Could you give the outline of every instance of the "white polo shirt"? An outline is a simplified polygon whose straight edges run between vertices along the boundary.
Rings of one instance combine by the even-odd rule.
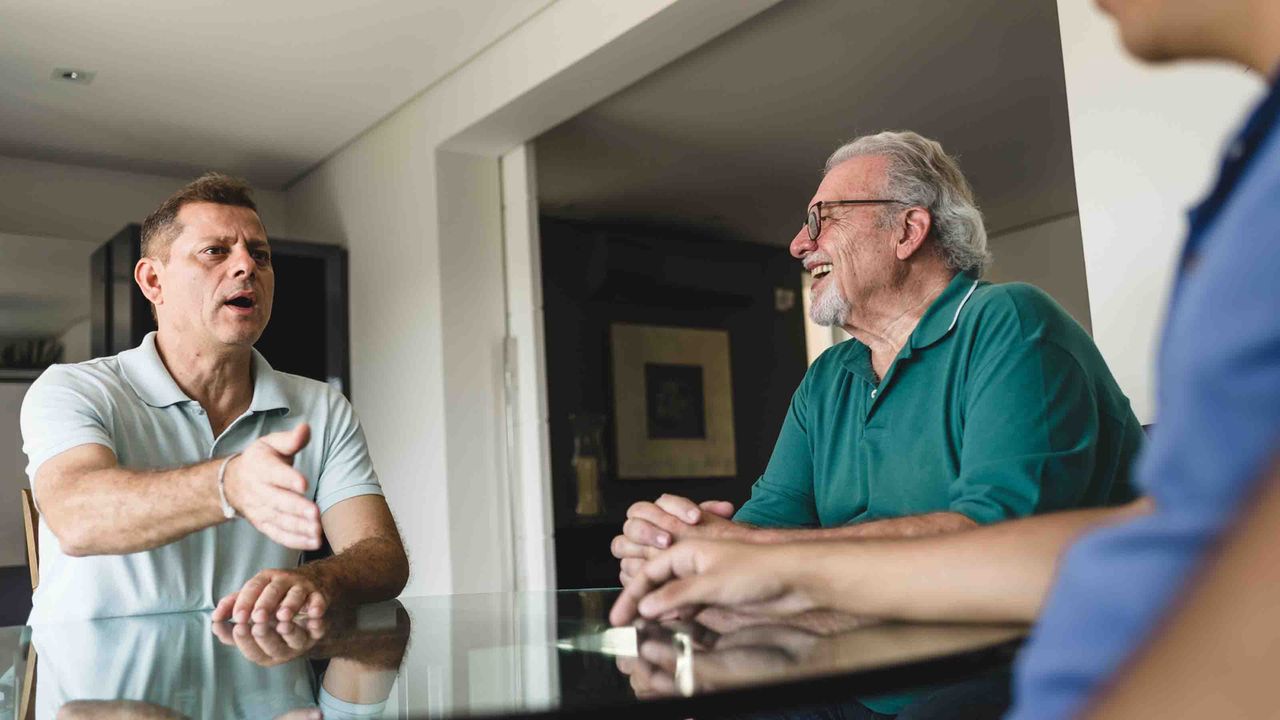
[[[347,399],[325,383],[273,370],[257,350],[253,351],[254,392],[249,409],[215,439],[204,409],[178,387],[156,352],[154,331],[136,349],[82,363],[52,366],[37,379],[24,398],[20,419],[29,478],[33,485],[38,468],[47,460],[80,444],[95,443],[113,450],[121,467],[138,470],[167,469],[203,462],[243,450],[260,436],[311,423],[311,440],[293,461],[308,482],[307,494],[323,512],[343,500],[363,494],[382,494],[360,426]],[[211,609],[218,598],[235,591],[261,569],[296,567],[301,553],[278,545],[240,518],[185,536],[163,547],[126,555],[67,557],[43,519],[39,526],[41,582],[34,595],[30,624],[68,620]]]

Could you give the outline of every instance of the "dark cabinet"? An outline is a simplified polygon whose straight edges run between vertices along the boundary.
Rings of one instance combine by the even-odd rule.
[[[346,248],[298,241],[271,239],[271,244],[276,283],[271,321],[255,346],[275,369],[331,383],[350,396],[347,261]],[[133,281],[133,270],[140,256],[141,226],[131,223],[95,251],[91,258],[91,350],[94,357],[112,355],[139,344],[144,335],[155,328],[149,303]]]

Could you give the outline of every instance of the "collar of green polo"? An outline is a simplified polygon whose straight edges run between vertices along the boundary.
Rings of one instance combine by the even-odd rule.
[[[146,335],[138,347],[119,353],[119,361],[124,375],[139,398],[152,407],[161,408],[184,402],[194,402],[175,382],[159,355],[156,346],[156,332],[152,331]],[[252,349],[252,362],[254,381],[254,391],[249,411],[256,412],[279,410],[290,411],[290,406],[279,376],[257,350]]]
[[[957,326],[962,309],[979,285],[979,279],[971,273],[962,272],[956,274],[941,294],[937,297],[926,311],[908,340],[908,347],[913,350],[923,349],[939,341],[947,335]]]

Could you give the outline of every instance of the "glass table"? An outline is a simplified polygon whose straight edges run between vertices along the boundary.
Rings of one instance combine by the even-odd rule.
[[[605,617],[617,590],[538,592],[408,598],[294,623],[247,626],[211,623],[208,613],[173,614],[0,629],[0,707],[4,718],[399,718],[514,717],[701,718],[748,713],[755,718],[789,706],[820,704],[979,676],[1007,665],[1025,634],[1025,627],[877,624],[826,633],[773,624],[738,627],[740,619],[715,617],[719,632],[697,622],[651,623],[640,627],[610,628]]]

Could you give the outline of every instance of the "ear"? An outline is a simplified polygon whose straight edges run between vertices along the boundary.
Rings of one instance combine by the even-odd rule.
[[[134,270],[134,279],[144,296],[154,305],[159,305],[163,303],[163,297],[159,270],[164,267],[158,260],[148,257],[143,257],[136,264]]]
[[[895,242],[895,254],[898,260],[906,260],[914,255],[921,247],[929,235],[932,224],[931,214],[924,207],[912,207],[906,212],[900,227],[901,232]]]

